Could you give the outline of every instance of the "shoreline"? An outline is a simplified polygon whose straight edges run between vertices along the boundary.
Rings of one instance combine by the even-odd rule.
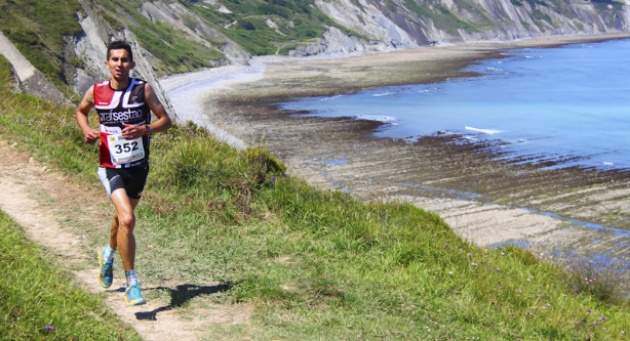
[[[460,72],[464,67],[488,58],[502,58],[501,51],[519,48],[551,48],[569,44],[586,43],[630,38],[630,33],[600,36],[548,37],[506,42],[481,42],[387,52],[368,53],[350,56],[336,56],[301,58],[264,58],[260,63],[264,64],[263,76],[211,89],[212,93],[203,95],[204,121],[229,133],[241,141],[254,143],[265,141],[270,151],[289,166],[290,174],[303,178],[317,186],[327,188],[351,188],[356,195],[373,200],[405,200],[423,208],[438,212],[459,235],[480,245],[495,245],[507,242],[526,242],[537,250],[578,249],[597,254],[603,252],[603,247],[594,248],[591,241],[595,239],[605,240],[600,246],[617,244],[625,238],[617,236],[600,238],[604,233],[566,222],[576,217],[568,217],[564,220],[540,213],[548,210],[509,203],[462,200],[444,193],[462,186],[451,180],[463,175],[444,171],[443,177],[435,176],[437,169],[430,168],[421,173],[413,169],[423,166],[413,162],[413,158],[421,155],[431,161],[442,154],[453,158],[479,153],[479,149],[459,150],[445,150],[443,138],[428,137],[411,148],[390,139],[368,139],[367,135],[383,123],[363,120],[308,118],[298,113],[279,112],[273,103],[287,97],[322,96],[350,93],[363,89],[399,85],[440,82],[453,78],[475,76],[469,72]],[[413,173],[425,179],[420,183],[428,184],[433,193],[405,187],[405,173]],[[551,173],[551,177],[577,179],[583,173],[576,168],[568,171]],[[487,157],[477,155],[468,161],[479,167],[487,167]],[[609,186],[601,191],[601,196],[612,193],[628,194],[620,187]],[[389,166],[381,160],[391,157],[396,166]],[[347,163],[326,165],[331,161],[345,159]],[[588,186],[576,187],[579,192],[586,192]],[[384,172],[376,172],[369,168],[383,168]],[[488,178],[499,175],[489,172]],[[360,152],[360,147],[372,152]],[[398,79],[390,74],[401,75]]]

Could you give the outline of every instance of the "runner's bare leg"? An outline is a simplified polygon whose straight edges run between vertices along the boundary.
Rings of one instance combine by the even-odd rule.
[[[112,193],[111,198],[116,210],[114,220],[111,228],[110,247],[114,249],[118,248],[122,259],[124,270],[129,271],[134,269],[136,245],[133,230],[135,226],[135,221],[134,208],[139,204],[139,199],[132,199],[128,197],[125,189],[121,188]]]

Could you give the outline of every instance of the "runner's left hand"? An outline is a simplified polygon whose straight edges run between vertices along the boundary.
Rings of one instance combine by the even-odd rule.
[[[146,130],[144,127],[140,126],[133,125],[122,123],[125,127],[122,131],[122,137],[128,140],[131,140],[139,138],[143,136]]]

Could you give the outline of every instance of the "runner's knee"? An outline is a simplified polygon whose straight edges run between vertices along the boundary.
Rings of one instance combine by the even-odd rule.
[[[119,214],[118,217],[120,229],[124,232],[132,232],[135,225],[135,218],[133,213],[129,213],[127,214]]]

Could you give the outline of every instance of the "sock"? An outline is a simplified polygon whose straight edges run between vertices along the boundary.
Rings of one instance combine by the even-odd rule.
[[[134,285],[138,285],[138,283],[137,279],[135,275],[135,271],[133,270],[129,270],[131,271],[125,271],[127,288],[128,287]]]
[[[107,248],[104,248],[102,256],[105,261],[110,264],[113,263],[114,252],[116,251],[110,248],[109,244],[105,247]]]

